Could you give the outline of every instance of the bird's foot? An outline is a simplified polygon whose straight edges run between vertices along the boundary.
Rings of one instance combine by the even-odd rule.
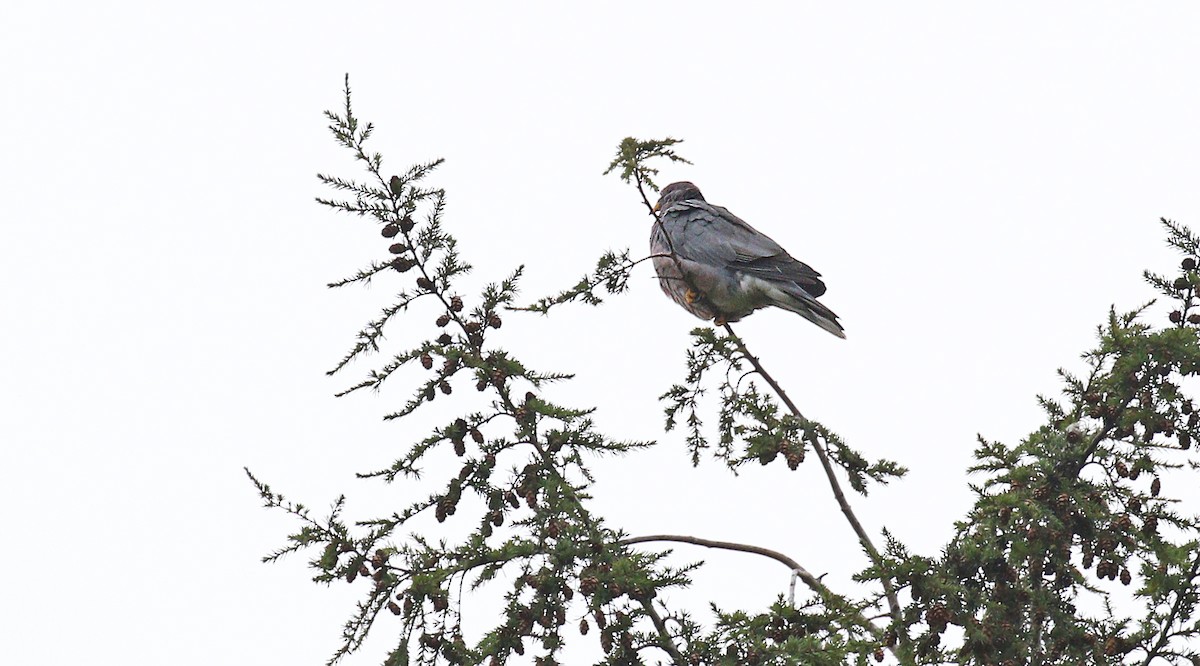
[[[726,325],[727,321],[726,317],[722,315],[717,315],[713,320],[714,326],[722,327]]]
[[[693,305],[698,298],[700,297],[699,293],[689,287],[684,294],[684,299],[687,305]]]

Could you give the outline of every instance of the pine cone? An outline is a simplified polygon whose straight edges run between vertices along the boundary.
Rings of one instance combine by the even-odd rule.
[[[1155,533],[1157,529],[1158,520],[1156,516],[1147,516],[1143,522],[1143,532],[1147,534]]]
[[[803,456],[794,452],[789,452],[785,457],[786,463],[790,470],[795,471],[801,463],[803,459]]]
[[[581,578],[580,583],[580,592],[586,596],[590,596],[598,589],[599,583],[598,579],[594,576],[588,575]]]
[[[944,631],[950,619],[950,615],[948,610],[944,604],[940,603],[936,603],[929,608],[925,614],[925,620],[932,632],[939,633]]]
[[[1123,642],[1118,636],[1111,636],[1106,639],[1104,647],[1104,652],[1105,656],[1114,656],[1123,652]]]
[[[1060,512],[1065,512],[1069,508],[1071,503],[1070,496],[1066,493],[1060,493],[1057,497],[1055,502],[1056,506]]]

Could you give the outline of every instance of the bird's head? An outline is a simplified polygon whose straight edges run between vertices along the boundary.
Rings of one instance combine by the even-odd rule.
[[[706,201],[699,190],[693,183],[686,181],[671,183],[661,190],[660,197],[654,208],[656,212],[663,208],[680,201],[693,200]]]

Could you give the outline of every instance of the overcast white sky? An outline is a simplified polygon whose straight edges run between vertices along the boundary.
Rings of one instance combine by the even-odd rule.
[[[449,160],[433,181],[449,191],[448,222],[481,284],[526,263],[530,299],[571,283],[607,248],[646,249],[647,217],[634,191],[602,173],[621,137],[676,136],[694,165],[667,169],[662,182],[686,178],[822,272],[850,339],[842,342],[784,311],[758,313],[738,328],[805,410],[870,455],[895,458],[913,468],[909,479],[857,503],[870,530],[886,525],[920,551],[934,555],[971,502],[964,475],[976,433],[1012,442],[1041,423],[1035,393],[1056,391],[1055,367],[1075,366],[1111,302],[1128,309],[1153,296],[1138,276],[1143,268],[1174,269],[1156,223],[1160,215],[1200,226],[1199,4],[1095,3],[738,3],[603,3],[603,10],[570,3],[212,3],[9,3],[0,22],[0,190],[4,196],[0,250],[0,509],[2,513],[0,659],[6,663],[324,663],[359,590],[312,586],[301,557],[275,567],[258,563],[295,525],[260,508],[243,465],[291,496],[319,507],[346,491],[356,518],[392,507],[422,491],[358,481],[352,475],[390,462],[417,431],[380,421],[405,395],[331,397],[358,375],[332,380],[322,374],[350,347],[354,331],[394,293],[385,279],[369,290],[330,292],[323,285],[376,259],[384,248],[374,226],[315,206],[316,171],[355,176],[357,168],[330,139],[320,111],[339,106],[342,75],[350,72],[359,114],[379,125],[375,145],[394,169],[439,156]],[[547,368],[577,372],[580,379],[552,394],[576,405],[598,404],[600,424],[619,436],[663,439],[658,450],[599,465],[598,507],[631,533],[673,532],[773,546],[837,581],[862,563],[813,463],[792,475],[774,467],[733,478],[712,462],[692,471],[678,436],[661,437],[658,395],[681,376],[691,317],[665,299],[643,266],[632,293],[596,310],[576,307],[550,319],[509,315],[499,339]],[[683,601],[716,596],[752,608],[786,589],[787,574],[774,563],[688,551],[715,564]],[[380,641],[350,663],[375,664],[393,640],[384,624]]]

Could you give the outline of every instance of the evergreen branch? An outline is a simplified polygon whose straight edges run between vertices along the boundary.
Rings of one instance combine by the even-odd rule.
[[[1187,584],[1186,588],[1175,591],[1175,599],[1168,614],[1162,621],[1162,629],[1155,644],[1147,652],[1146,658],[1142,662],[1142,666],[1150,666],[1153,660],[1162,654],[1173,634],[1171,630],[1177,619],[1181,617],[1186,618],[1190,617],[1192,609],[1184,609],[1184,605],[1190,595],[1193,606],[1195,605],[1196,590],[1193,586],[1195,580],[1200,574],[1200,550],[1193,556],[1190,569],[1183,579]]]
[[[665,158],[672,162],[690,164],[691,162],[676,154],[671,147],[682,141],[671,138],[643,141],[628,137],[619,143],[617,155],[603,173],[606,175],[620,169],[619,177],[626,183],[636,180],[639,184],[644,181],[654,190],[659,190],[651,177],[658,174],[658,169],[645,164],[650,160],[657,158]]]
[[[810,437],[809,442],[818,456],[833,494],[841,510],[875,567],[879,568],[879,579],[884,588],[893,622],[897,627],[902,625],[901,607],[890,573],[884,570],[884,561],[879,551],[857,517],[843,491],[828,454],[822,444],[814,437]],[[727,322],[724,327],[745,358],[771,387],[795,418],[807,421],[778,382],[768,373],[756,356],[752,355],[744,343]]]
[[[325,199],[317,196],[315,199],[319,204],[345,212],[352,213],[362,216],[370,214],[378,220],[384,221],[390,212],[386,207],[365,203],[361,198],[353,202],[342,200]]]
[[[372,277],[384,270],[390,267],[390,263],[385,263],[373,262],[371,266],[366,269],[358,271],[355,275],[326,285],[329,288],[338,288],[352,283],[359,282],[369,283]]]
[[[684,666],[689,663],[675,645],[663,619],[658,613],[654,607],[651,599],[642,599],[641,604],[646,613],[650,618],[658,634],[659,641],[655,644],[668,653],[671,657],[674,663],[679,666]]]
[[[339,177],[318,173],[317,178],[323,183],[335,189],[345,191],[353,192],[361,198],[372,199],[385,202],[390,201],[391,196],[388,190],[384,189],[378,189],[350,180]]]
[[[624,293],[628,287],[628,282],[632,269],[642,262],[664,255],[650,255],[637,260],[631,260],[627,249],[618,254],[611,251],[604,253],[597,262],[595,271],[591,274],[583,276],[577,284],[553,296],[541,298],[533,304],[521,307],[509,307],[510,310],[535,312],[545,314],[554,306],[579,299],[590,305],[598,305],[604,302],[594,291],[602,285],[609,294]]]
[[[378,339],[383,337],[383,329],[390,319],[399,312],[407,309],[408,305],[428,293],[424,292],[411,295],[401,292],[397,297],[399,301],[384,309],[381,317],[368,323],[356,336],[360,340],[355,345],[334,368],[326,372],[327,375],[332,376],[361,354],[370,351],[379,352]]]

